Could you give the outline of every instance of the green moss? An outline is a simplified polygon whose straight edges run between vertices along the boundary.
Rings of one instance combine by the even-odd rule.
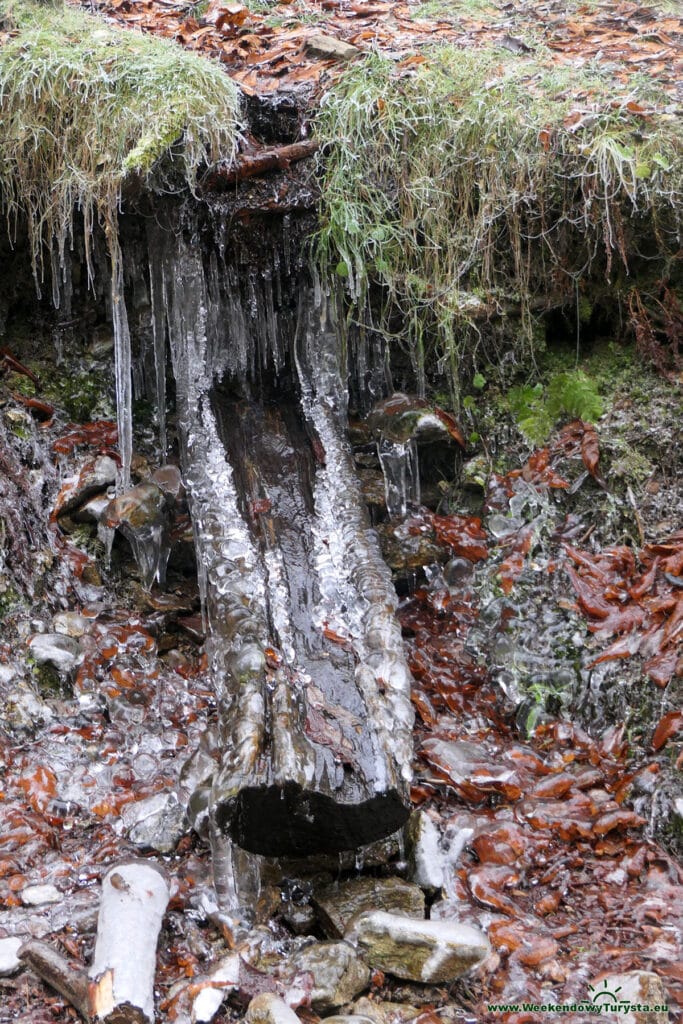
[[[372,284],[381,284],[385,307],[373,311],[373,326],[392,339],[400,322],[417,363],[433,344],[441,367],[457,392],[463,354],[477,365],[478,325],[487,316],[512,311],[509,326],[520,325],[514,345],[518,359],[535,349],[533,298],[556,288],[573,305],[580,280],[612,275],[627,265],[631,233],[637,232],[641,252],[650,245],[663,266],[675,250],[683,183],[683,125],[664,110],[669,99],[650,82],[629,83],[628,91],[599,67],[579,72],[572,67],[549,70],[551,56],[540,47],[530,56],[492,48],[462,50],[450,45],[422,50],[423,63],[398,63],[376,54],[349,67],[323,101],[315,129],[322,145],[323,198],[317,255],[324,278],[347,291],[353,318],[365,318]],[[654,110],[648,120],[634,112],[633,100]]]
[[[19,594],[4,576],[0,575],[0,622],[2,622],[19,606],[21,599]],[[2,551],[2,540],[4,539],[0,534],[0,554]]]
[[[4,143],[0,155],[0,200],[11,225],[20,215],[27,217],[36,269],[40,271],[43,244],[57,240],[61,256],[65,252],[75,207],[83,211],[87,241],[95,217],[104,222],[111,245],[123,183],[132,176],[147,178],[161,157],[169,151],[190,187],[202,163],[232,157],[238,133],[239,100],[237,89],[216,63],[186,53],[174,43],[135,32],[115,30],[104,21],[62,4],[0,3],[0,19],[12,32],[0,49],[0,132]]]

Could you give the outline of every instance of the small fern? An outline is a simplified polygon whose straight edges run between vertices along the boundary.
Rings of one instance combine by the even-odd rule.
[[[591,422],[597,420],[603,413],[603,404],[597,392],[595,383],[582,371],[576,370],[559,373],[553,376],[545,390],[542,384],[516,386],[508,391],[508,404],[520,431],[530,444],[539,445],[546,441],[557,420],[565,415]]]
[[[549,383],[547,401],[548,411],[555,420],[564,414],[589,422],[599,419],[603,412],[603,404],[597,391],[595,383],[583,372],[579,370],[562,372],[554,376]]]

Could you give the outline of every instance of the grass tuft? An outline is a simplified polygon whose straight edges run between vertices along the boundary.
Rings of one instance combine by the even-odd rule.
[[[239,93],[217,64],[184,52],[177,44],[131,31],[117,31],[102,20],[58,3],[0,3],[0,133],[4,142],[0,154],[0,199],[12,233],[19,217],[27,218],[36,275],[42,276],[43,248],[55,244],[62,259],[71,233],[74,210],[79,208],[84,217],[86,245],[96,217],[109,233],[116,230],[116,214],[125,180],[137,176],[148,181],[160,158],[169,153],[186,183],[192,188],[200,165],[233,156],[239,131]]]
[[[422,57],[398,63],[376,54],[348,68],[325,97],[315,127],[321,143],[322,208],[316,253],[324,278],[344,285],[351,303],[351,315],[367,323],[370,285],[381,284],[384,308],[373,311],[373,327],[391,338],[399,321],[418,364],[430,346],[437,350],[440,368],[449,374],[456,403],[462,360],[466,352],[471,363],[482,311],[514,313],[517,355],[528,355],[534,347],[534,306],[554,293],[572,301],[592,273],[614,280],[626,276],[631,248],[665,267],[676,252],[683,186],[683,127],[679,118],[665,110],[668,99],[649,82],[625,88],[606,72],[554,68],[539,49],[532,58],[493,48],[463,50],[447,45],[422,51]]]

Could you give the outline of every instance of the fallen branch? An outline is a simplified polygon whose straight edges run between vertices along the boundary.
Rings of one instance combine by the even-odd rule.
[[[318,142],[314,140],[306,140],[299,142],[265,149],[253,152],[245,152],[237,156],[235,162],[228,167],[221,169],[212,169],[201,184],[206,191],[219,191],[246,179],[266,173],[273,170],[286,170],[292,164],[313,155],[318,150]]]
[[[61,994],[73,1006],[86,1021],[90,1021],[88,993],[88,981],[85,971],[75,970],[61,953],[45,942],[34,939],[26,942],[18,951],[18,958],[24,962],[47,984]]]
[[[157,942],[162,920],[170,895],[166,876],[157,866],[145,861],[137,861],[116,866],[109,871],[103,882],[94,959],[90,971],[89,1011],[93,1020],[110,1024],[154,1024],[153,991]]]

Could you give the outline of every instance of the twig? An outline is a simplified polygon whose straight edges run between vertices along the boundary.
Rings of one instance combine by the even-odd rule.
[[[234,163],[225,168],[211,169],[202,182],[203,190],[219,191],[246,179],[266,173],[273,170],[285,170],[292,164],[313,155],[318,150],[318,142],[314,140],[305,140],[299,142],[265,149],[253,152],[245,152],[237,156]]]

